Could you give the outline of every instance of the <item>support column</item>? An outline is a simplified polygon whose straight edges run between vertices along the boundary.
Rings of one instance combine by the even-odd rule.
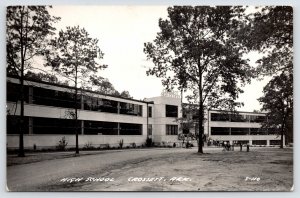
[[[252,140],[249,140],[249,144],[251,147],[252,143]]]
[[[120,123],[118,121],[118,135],[120,135]]]
[[[117,113],[120,114],[120,102],[118,102],[117,105]]]
[[[81,135],[84,135],[84,121],[83,120],[79,121],[81,122]]]
[[[270,146],[270,140],[267,140],[267,146]]]

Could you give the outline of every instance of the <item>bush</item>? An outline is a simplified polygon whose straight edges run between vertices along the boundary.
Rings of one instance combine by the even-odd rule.
[[[123,147],[123,140],[122,138],[119,142],[119,148],[122,149]]]
[[[153,145],[152,138],[147,137],[146,142],[146,146],[148,147],[152,147]]]
[[[132,143],[130,144],[132,148],[136,148],[136,143]]]
[[[92,146],[92,142],[88,142],[84,145],[83,150],[93,150],[94,148],[94,146]]]
[[[66,149],[67,144],[68,146],[68,142],[67,142],[65,137],[66,136],[62,137],[61,141],[60,139],[58,145],[56,147],[57,150],[61,151],[65,151]]]

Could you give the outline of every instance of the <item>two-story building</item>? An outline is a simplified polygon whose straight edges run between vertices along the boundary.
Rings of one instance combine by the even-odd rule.
[[[67,86],[44,82],[31,80],[25,80],[24,87],[25,102],[24,107],[24,147],[30,149],[35,145],[36,148],[51,148],[57,146],[58,142],[64,137],[68,143],[68,147],[75,147],[75,134],[76,128],[79,132],[79,146],[90,145],[100,148],[102,144],[117,147],[120,141],[123,140],[124,146],[132,144],[140,145],[145,144],[147,137],[151,137],[155,144],[160,144],[165,143],[170,144],[182,142],[178,138],[178,134],[181,133],[180,123],[177,119],[182,117],[181,103],[181,99],[178,95],[164,92],[161,96],[139,100],[118,97],[111,95],[101,94],[93,91],[83,90],[79,90],[78,100],[75,103],[74,96],[74,88]],[[234,116],[225,117],[217,111],[210,111],[205,114],[209,116],[204,125],[204,131],[207,136],[215,140],[230,141],[243,141],[252,144],[270,145],[274,144],[278,144],[279,137],[269,132],[260,131],[260,121],[265,114],[239,112],[240,116],[246,118],[246,121],[239,119],[235,120]],[[18,148],[19,142],[20,88],[19,79],[7,77],[7,146],[10,150]],[[78,121],[75,123],[74,114],[74,108],[76,104],[78,111]]]

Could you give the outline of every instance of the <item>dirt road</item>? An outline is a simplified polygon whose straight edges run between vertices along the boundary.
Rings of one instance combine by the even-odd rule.
[[[291,149],[281,150],[277,148],[259,149],[252,149],[250,153],[237,151],[231,152],[224,152],[220,149],[205,149],[206,154],[200,155],[196,153],[196,148],[191,149],[173,148],[171,149],[154,149],[126,150],[115,152],[103,152],[96,155],[92,155],[62,159],[50,160],[28,164],[9,166],[7,170],[8,179],[7,183],[10,190],[15,191],[290,191],[293,185],[293,153]]]

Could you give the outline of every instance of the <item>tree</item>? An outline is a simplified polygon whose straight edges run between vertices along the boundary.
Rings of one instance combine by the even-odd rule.
[[[236,32],[241,25],[244,10],[240,7],[218,6],[219,7],[199,6],[176,6],[168,8],[169,19],[159,19],[160,32],[158,32],[156,38],[153,42],[145,43],[144,51],[148,59],[154,63],[154,67],[147,71],[147,75],[154,75],[162,79],[162,84],[169,90],[177,86],[180,89],[188,89],[192,91],[192,95],[188,98],[198,103],[199,109],[198,125],[199,129],[198,140],[198,152],[203,153],[203,131],[202,127],[204,120],[204,112],[205,108],[228,108],[233,109],[237,104],[235,101],[239,94],[243,92],[239,86],[249,82],[252,75],[250,70],[251,68],[242,57],[243,53],[243,49],[239,41],[235,38]]]
[[[293,121],[293,100],[293,88],[292,90],[293,79],[293,8],[289,6],[267,6],[262,8],[253,14],[249,14],[249,23],[242,29],[241,39],[245,46],[250,50],[256,50],[262,53],[263,57],[257,61],[258,65],[256,69],[257,76],[274,76],[264,88],[264,96],[258,99],[263,106],[263,109],[269,111],[267,112],[268,120],[262,127],[274,127],[275,130],[281,128],[279,134],[288,136],[290,140],[293,139]],[[283,96],[284,94],[285,98],[280,98],[277,96]],[[281,147],[283,147],[283,141],[281,141]],[[275,104],[270,104],[272,100]]]
[[[25,156],[24,151],[24,144],[23,140],[24,128],[24,71],[32,67],[31,61],[33,57],[42,55],[44,50],[47,45],[47,38],[54,34],[55,29],[52,24],[56,22],[61,18],[51,16],[47,9],[51,7],[41,6],[8,6],[7,9],[7,19],[6,23],[7,29],[6,35],[7,63],[7,74],[14,75],[19,77],[20,85],[20,125],[19,148],[19,152],[18,156]]]
[[[286,135],[289,137],[292,137],[293,131],[293,78],[292,73],[288,75],[284,73],[273,78],[264,88],[263,92],[264,96],[258,99],[263,106],[261,110],[267,111],[267,119],[262,123],[262,127],[273,130],[281,135],[281,148],[283,148],[284,143],[283,136]]]
[[[290,6],[265,6],[260,9],[256,12],[248,15],[249,23],[243,27],[241,31],[240,38],[244,45],[250,50],[256,50],[264,54],[263,58],[258,61],[259,65],[258,66],[257,71],[259,75],[273,75],[279,72],[286,71],[292,73],[293,65],[292,61],[293,57],[293,8]]]
[[[73,117],[75,122],[76,140],[76,154],[79,154],[78,137],[78,88],[83,88],[85,84],[93,80],[97,74],[98,71],[107,67],[107,65],[100,65],[99,60],[103,58],[103,53],[98,45],[98,39],[94,39],[90,37],[87,31],[83,28],[77,27],[67,27],[65,31],[61,30],[57,39],[52,40],[51,44],[55,50],[47,52],[47,65],[52,67],[55,71],[71,80],[73,84],[75,90],[74,97],[74,112]]]
[[[120,94],[120,97],[126,98],[130,98],[128,99],[132,98],[132,97],[129,92],[129,91],[124,90],[124,92],[123,90]]]
[[[40,73],[36,73],[29,71],[23,76],[28,79],[37,80],[53,83],[58,83],[58,79],[55,75],[47,74],[39,72]]]
[[[101,79],[100,81],[96,83],[94,81],[94,84],[97,88],[96,92],[97,91],[103,94],[108,94],[113,95],[117,93],[119,96],[119,94],[112,84],[108,79]]]
[[[63,85],[68,86],[68,81],[66,80],[67,81],[62,81],[57,78],[58,77],[53,74],[49,73],[44,73],[40,72],[36,73],[29,71],[23,76],[27,79],[32,80],[36,80],[40,81],[53,83]]]

